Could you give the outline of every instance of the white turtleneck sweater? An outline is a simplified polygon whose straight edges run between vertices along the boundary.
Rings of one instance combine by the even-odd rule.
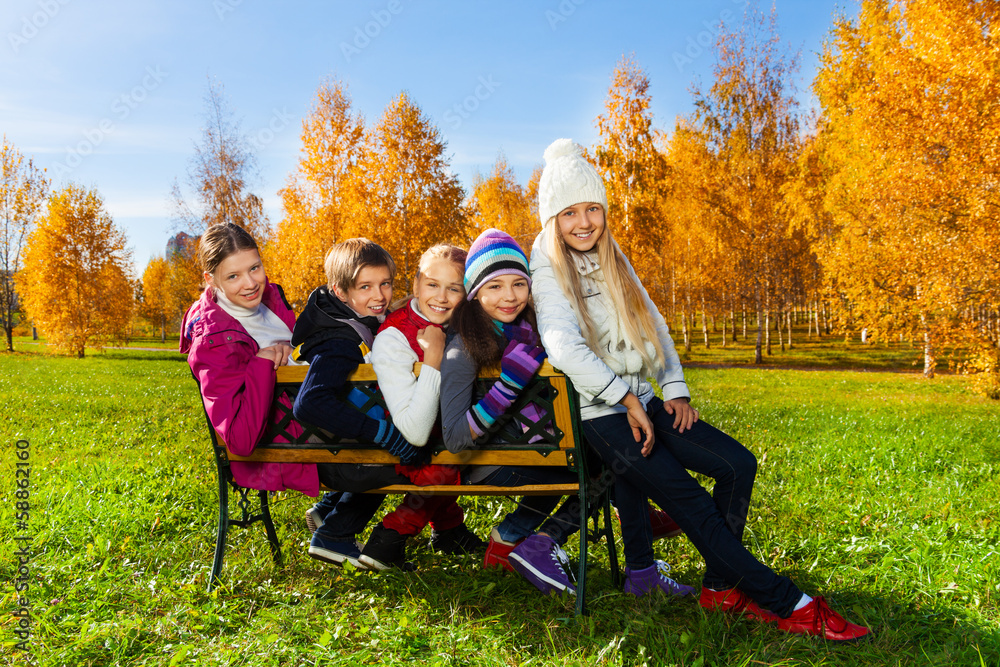
[[[235,304],[228,299],[222,290],[216,289],[215,294],[219,306],[238,321],[252,338],[256,341],[260,348],[269,347],[281,343],[290,345],[292,333],[283,320],[261,302],[255,308],[249,309]],[[290,358],[288,364],[293,365],[297,364]]]

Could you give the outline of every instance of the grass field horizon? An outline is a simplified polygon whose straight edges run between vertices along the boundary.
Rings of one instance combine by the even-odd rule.
[[[220,590],[207,594],[217,508],[215,474],[199,399],[184,358],[173,351],[107,350],[81,360],[31,351],[0,355],[0,400],[4,403],[0,523],[15,526],[14,450],[18,438],[31,442],[31,650],[38,665],[341,665],[372,664],[493,665],[823,665],[1000,664],[1000,568],[998,564],[1000,476],[1000,405],[971,393],[965,377],[944,374],[930,381],[915,373],[690,367],[686,375],[702,415],[747,445],[761,461],[746,541],[758,557],[853,620],[873,626],[877,636],[865,644],[841,647],[701,611],[693,600],[632,598],[612,588],[604,546],[591,547],[590,617],[573,622],[571,601],[543,597],[514,575],[483,571],[475,559],[434,556],[422,541],[410,543],[418,572],[373,574],[336,570],[307,558],[303,512],[311,500],[297,493],[278,494],[273,505],[285,556],[284,566],[272,566],[263,532],[233,530]],[[656,554],[672,564],[675,578],[697,587],[704,563],[684,537],[657,543]],[[470,527],[483,537],[511,501],[463,498]],[[15,541],[6,539],[0,564],[3,608],[14,611]],[[14,649],[15,616],[0,619],[0,664],[28,664]],[[869,364],[849,348],[829,351],[857,368],[900,369],[896,360]],[[694,347],[689,363],[725,364]],[[803,360],[824,354],[802,347]]]
[[[680,330],[675,326],[671,329],[679,356],[685,365],[707,367],[798,368],[908,372],[923,373],[922,348],[911,341],[869,341],[863,344],[858,333],[810,334],[808,324],[796,324],[793,328],[791,345],[787,345],[787,336],[783,333],[786,343],[784,350],[778,342],[777,333],[772,330],[772,353],[768,355],[764,347],[762,364],[754,364],[755,330],[748,328],[745,338],[740,328],[736,340],[732,340],[732,331],[723,347],[721,330],[709,333],[709,347],[705,346],[703,333],[699,330],[692,333],[691,350],[685,350]],[[178,350],[179,336],[178,332],[168,333],[162,342],[158,333],[150,335],[149,331],[132,336],[126,345],[109,344],[103,348],[88,347],[86,355],[93,356],[116,350],[149,348],[167,350]],[[48,354],[60,354],[41,336],[36,340],[29,335],[14,335],[13,340],[15,352],[40,352]],[[942,351],[935,371],[945,374],[951,373],[956,362],[963,359],[961,352],[949,348]]]

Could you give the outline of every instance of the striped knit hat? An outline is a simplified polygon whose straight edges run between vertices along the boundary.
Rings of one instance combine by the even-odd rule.
[[[464,284],[468,293],[467,300],[473,300],[479,289],[487,282],[499,276],[512,274],[522,276],[530,282],[530,278],[526,254],[513,238],[507,233],[491,228],[481,233],[472,244],[468,252],[465,268]]]

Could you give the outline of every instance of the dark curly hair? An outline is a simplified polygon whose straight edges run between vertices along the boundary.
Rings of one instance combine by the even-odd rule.
[[[507,339],[497,330],[491,317],[487,314],[478,300],[463,300],[456,308],[452,318],[451,327],[462,339],[467,352],[476,365],[478,370],[497,366],[508,343]],[[537,331],[536,315],[530,297],[528,302],[516,321],[524,319]]]

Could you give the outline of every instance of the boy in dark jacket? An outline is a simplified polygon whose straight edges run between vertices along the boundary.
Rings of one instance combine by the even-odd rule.
[[[328,284],[313,291],[303,312],[296,322],[292,337],[293,358],[309,363],[309,369],[293,407],[293,414],[297,420],[317,426],[342,438],[378,443],[406,464],[419,458],[423,451],[409,444],[389,420],[367,415],[340,397],[347,381],[360,364],[368,362],[374,335],[384,318],[391,300],[395,266],[391,257],[380,245],[359,237],[335,244],[325,259],[325,270]],[[307,512],[307,522],[314,531],[309,550],[310,557],[340,565],[345,559],[364,570],[356,537],[373,517],[386,496],[361,492],[388,485],[410,483],[393,465],[319,464],[318,469],[319,482],[338,492],[329,493]]]

